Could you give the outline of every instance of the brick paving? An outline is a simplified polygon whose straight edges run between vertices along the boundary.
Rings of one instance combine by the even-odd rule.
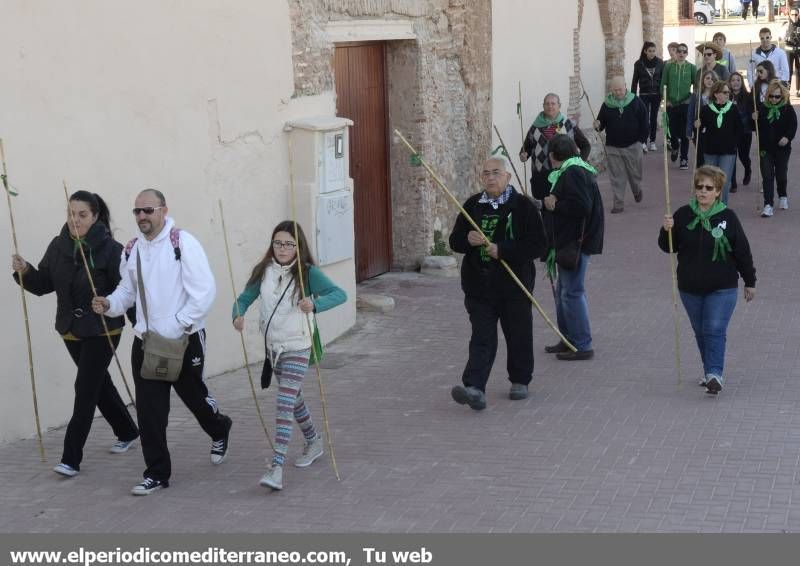
[[[672,312],[668,257],[657,249],[656,238],[663,210],[662,153],[646,156],[645,200],[636,206],[629,196],[625,214],[607,216],[606,252],[592,261],[587,280],[597,357],[589,362],[559,362],[541,350],[555,339],[537,316],[535,320],[536,370],[529,400],[508,401],[503,343],[487,389],[488,409],[478,414],[451,401],[448,389],[458,381],[465,360],[468,328],[458,281],[409,273],[385,275],[361,285],[361,291],[392,295],[398,307],[389,314],[360,314],[356,329],[330,346],[323,370],[341,481],[337,481],[327,458],[304,470],[286,467],[284,491],[275,494],[257,486],[268,453],[243,369],[209,379],[212,389],[234,422],[229,460],[217,468],[208,462],[209,441],[179,401],[174,399],[169,431],[174,471],[171,488],[140,499],[127,494],[143,470],[141,449],[119,456],[106,452],[113,440],[108,426],[99,418],[88,441],[81,475],[68,481],[52,473],[63,437],[63,429],[48,431],[45,441],[51,462],[40,464],[35,439],[0,446],[0,532],[765,532],[800,531],[800,491],[799,342],[795,276],[800,266],[795,244],[797,208],[761,220],[755,213],[753,184],[731,197],[751,240],[759,276],[757,300],[747,306],[741,299],[730,326],[725,390],[715,399],[694,384],[701,371],[690,327],[682,308],[680,314],[684,387],[678,389],[674,364]],[[689,193],[689,175],[670,166],[673,203],[683,204]],[[321,425],[319,394],[313,378],[304,391],[317,421]],[[554,308],[547,283],[539,278],[535,295],[551,316]],[[274,415],[274,389],[259,393],[266,416]],[[292,459],[302,448],[297,431],[289,452]],[[611,205],[606,175],[600,176],[607,207]],[[797,195],[800,183],[793,179],[789,195]],[[798,171],[796,153],[789,171]]]

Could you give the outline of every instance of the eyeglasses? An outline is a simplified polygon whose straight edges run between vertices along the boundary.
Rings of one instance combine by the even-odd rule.
[[[715,191],[716,187],[712,185],[695,184],[695,190],[700,191]]]
[[[774,100],[778,100],[783,98],[783,95],[781,94],[771,94],[767,97],[770,99]]]
[[[287,249],[291,250],[296,247],[296,243],[291,241],[287,241],[273,240],[272,243],[273,247],[277,249]]]
[[[133,216],[138,216],[141,212],[148,216],[152,215],[155,211],[166,207],[163,206],[159,206],[155,207],[136,207],[132,209]]]
[[[688,50],[686,49],[680,49],[676,50],[676,53],[681,54],[687,54],[688,52]]]
[[[505,172],[501,170],[497,169],[493,170],[490,170],[492,171],[486,170],[482,171],[481,176],[484,177],[498,177],[502,176]]]

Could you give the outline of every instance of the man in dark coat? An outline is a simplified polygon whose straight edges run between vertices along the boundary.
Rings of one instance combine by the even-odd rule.
[[[540,215],[532,200],[516,191],[510,184],[509,164],[503,157],[490,157],[483,165],[480,176],[484,190],[468,199],[462,207],[482,230],[477,232],[462,214],[458,216],[449,240],[452,251],[465,254],[461,269],[461,284],[472,328],[468,361],[462,376],[462,385],[455,386],[450,394],[457,403],[469,405],[474,411],[486,408],[485,388],[497,351],[497,324],[499,320],[507,345],[507,369],[511,387],[509,395],[513,401],[527,398],[534,365],[531,303],[500,262],[505,261],[528,290],[532,291],[535,279],[534,259],[543,255],[546,249],[546,238]]]

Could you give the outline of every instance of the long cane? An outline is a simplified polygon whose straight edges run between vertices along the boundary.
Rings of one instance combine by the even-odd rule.
[[[271,449],[274,451],[275,447],[272,441],[260,407],[251,371],[243,332],[240,332],[241,343],[244,362],[246,368],[251,390],[257,413],[266,437]],[[237,317],[241,316],[241,312],[238,299],[231,261],[227,231],[224,216],[222,199],[218,199],[225,248],[228,268],[234,298]]]
[[[482,235],[487,244],[492,244],[481,229],[462,206],[454,195],[446,186],[422,157],[418,154],[414,148],[406,139],[399,130],[395,129],[394,133],[413,154],[418,157],[420,162],[432,177],[438,186],[442,189],[455,205],[464,217],[478,233]],[[505,260],[499,258],[499,262],[505,269],[511,278],[530,301],[545,321],[567,347],[573,352],[577,352],[577,350],[566,338],[553,323],[530,292],[519,279]]]
[[[517,113],[520,125],[521,143],[523,148],[525,141],[525,134],[523,122],[522,97],[521,82],[522,81],[518,81],[518,94]],[[524,178],[526,184],[528,182],[527,169],[527,162],[522,162],[524,173]],[[525,194],[527,194],[527,190],[525,188]]]
[[[582,95],[586,100],[592,119],[593,124],[597,120],[597,116],[594,111],[588,94],[583,84],[581,77],[578,77],[582,91]],[[598,137],[601,142],[606,160],[608,160],[608,155],[606,146],[605,141],[602,135],[601,136],[598,131]]]
[[[678,297],[676,271],[673,242],[673,236],[672,229],[667,231],[672,286],[673,314],[675,341],[675,358],[678,382],[678,388],[682,388],[682,373],[680,353],[680,340],[679,317]],[[665,130],[664,135],[664,162],[666,214],[672,216],[670,197],[669,172],[668,161],[668,152],[667,135]],[[664,90],[664,106],[663,111],[666,112],[666,101],[667,89],[665,85]]]
[[[297,246],[297,262],[300,285],[301,297],[304,301],[306,297],[303,274],[302,256],[298,231],[298,225],[296,220],[295,193],[293,170],[293,156],[292,139],[290,135],[288,138],[288,155],[290,196],[295,242]],[[327,408],[325,389],[319,365],[318,359],[315,367],[320,394],[324,423],[332,466],[337,479],[340,481],[340,477],[336,461],[332,436],[330,429]],[[314,334],[309,317],[304,315],[309,333],[312,340],[312,352],[314,347],[314,342],[313,338]]]
[[[104,332],[107,339],[122,380],[131,402],[135,406],[135,401],[130,389],[109,332],[105,316],[103,315],[97,315],[101,320]],[[91,289],[93,297],[98,296],[91,272],[83,247],[79,242],[78,247],[83,264]],[[77,228],[73,217],[69,208],[69,196],[66,181],[63,181],[64,192],[67,205],[67,215],[72,227],[73,234],[77,237]]]
[[[700,116],[700,112],[702,104],[703,78],[704,72],[702,64],[703,60],[701,55],[701,63],[698,82],[696,83],[697,93],[696,112],[695,119],[692,125],[695,132],[695,157],[693,167],[693,175],[698,166],[700,141],[700,127],[695,125]],[[705,46],[707,43],[707,31],[706,31],[703,44],[704,47],[703,52],[705,51]],[[690,180],[690,196],[693,192],[693,182]]]
[[[762,199],[760,195],[763,191],[763,184],[762,184],[760,167],[761,161],[760,136],[758,119],[754,120],[757,146],[756,159],[756,186],[759,189],[754,191],[755,199],[755,209],[757,213],[761,210]],[[758,102],[758,98],[761,94],[756,92],[756,85],[757,81],[755,78],[751,87],[751,92],[753,100],[753,111],[757,113],[759,109]],[[754,61],[752,58],[752,42],[750,42],[751,54],[751,74],[755,77],[755,68],[753,65]]]
[[[27,341],[28,359],[28,363],[32,392],[34,415],[41,461],[45,463],[46,457],[43,442],[39,415],[38,410],[38,397],[37,397],[30,330],[29,318],[23,280],[23,272],[17,272],[18,276],[23,312],[24,323]],[[2,162],[2,180],[7,199],[8,209],[12,234],[12,239],[15,255],[19,255],[14,219],[11,200],[11,193],[8,182],[7,171],[2,138],[0,138],[0,159]]]
[[[504,152],[511,166],[515,176],[523,192],[527,196],[528,194],[527,189],[525,185],[520,178],[511,158],[507,147],[504,142],[500,133],[496,125],[493,124],[494,131],[497,135]]]

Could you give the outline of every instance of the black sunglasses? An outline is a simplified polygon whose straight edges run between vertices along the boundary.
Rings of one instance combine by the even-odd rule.
[[[137,207],[132,209],[133,215],[138,216],[141,212],[148,216],[153,214],[157,210],[164,208],[162,205],[157,207]]]
[[[770,94],[768,97],[769,99],[778,100],[783,98],[783,95],[777,94],[779,95],[774,95]]]
[[[695,184],[695,190],[702,191],[700,190],[711,191],[715,191],[716,187],[712,185]]]

